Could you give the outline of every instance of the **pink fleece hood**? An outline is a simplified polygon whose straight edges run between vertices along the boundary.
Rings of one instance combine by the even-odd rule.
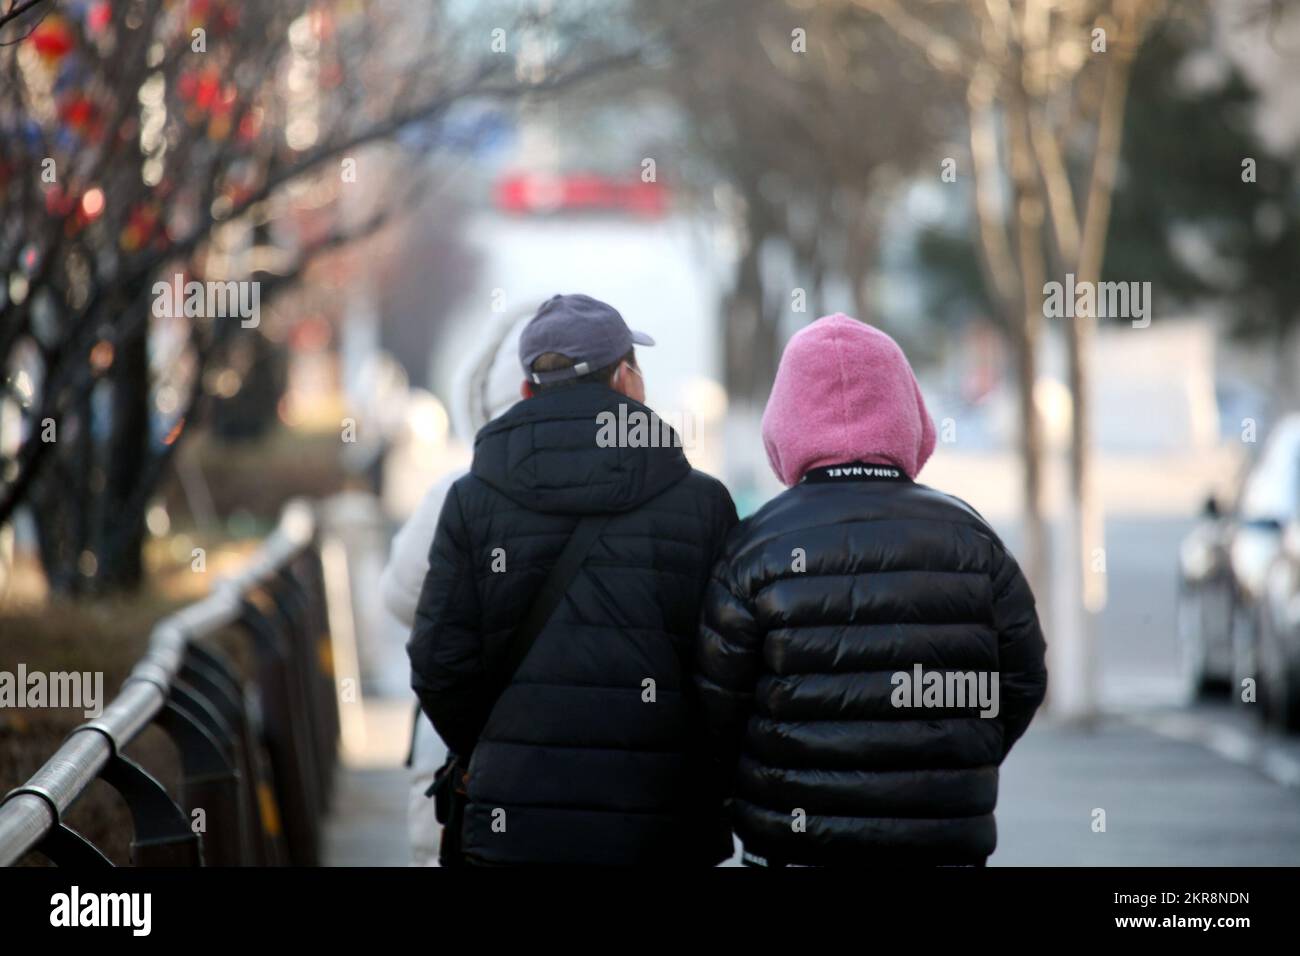
[[[769,460],[777,477],[787,486],[795,485],[812,468],[856,461],[897,466],[914,479],[935,449],[935,430],[910,364],[894,340],[881,331],[841,313],[824,316],[795,334],[785,348],[762,420],[762,435]]]

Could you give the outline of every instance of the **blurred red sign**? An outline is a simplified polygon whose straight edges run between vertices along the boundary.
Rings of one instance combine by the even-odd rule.
[[[667,196],[665,188],[657,182],[643,182],[638,179],[622,180],[591,174],[580,174],[557,176],[522,172],[504,177],[496,184],[495,199],[498,207],[508,212],[520,214],[536,214],[578,211],[603,211],[624,212],[639,216],[658,217],[666,214]]]

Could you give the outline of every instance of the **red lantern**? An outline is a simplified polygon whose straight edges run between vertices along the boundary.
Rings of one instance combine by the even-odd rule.
[[[96,0],[89,9],[87,15],[87,27],[91,33],[101,33],[111,21],[112,12],[108,0]]]
[[[66,21],[60,15],[51,15],[41,22],[32,32],[28,38],[42,58],[49,63],[56,63],[69,53],[74,45],[74,36]]]
[[[218,100],[220,93],[220,80],[216,70],[209,70],[199,79],[195,95],[195,104],[205,112],[210,112]]]

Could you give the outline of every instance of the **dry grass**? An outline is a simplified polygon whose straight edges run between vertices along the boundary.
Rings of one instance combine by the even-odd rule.
[[[0,618],[0,670],[15,673],[20,662],[29,670],[103,672],[104,703],[110,701],[147,644],[148,636],[156,620],[174,608],[175,604],[146,599],[80,603],[54,603],[46,607],[10,611]],[[86,720],[82,710],[63,708],[0,709],[0,789],[7,791],[27,780],[55,752],[71,730]],[[129,863],[130,818],[122,801],[110,787],[97,781],[73,808],[65,822],[94,842],[116,863]],[[162,781],[174,785],[178,778],[175,752],[163,733],[152,729],[139,736],[127,753]]]

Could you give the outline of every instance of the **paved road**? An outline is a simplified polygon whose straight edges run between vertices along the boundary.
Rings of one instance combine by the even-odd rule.
[[[1101,704],[1106,711],[1119,712],[1183,703],[1176,626],[1177,559],[1179,544],[1195,523],[1187,518],[1126,516],[1107,520],[1105,530],[1107,601],[1097,623]],[[1020,535],[1013,523],[995,522],[995,526],[1013,553],[1019,551]],[[1049,644],[1052,638],[1050,621],[1042,621]]]

